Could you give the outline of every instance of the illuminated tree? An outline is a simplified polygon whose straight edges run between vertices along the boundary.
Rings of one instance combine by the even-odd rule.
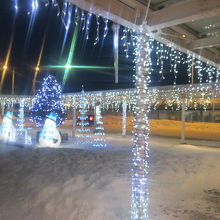
[[[89,127],[88,113],[87,104],[85,97],[85,95],[83,87],[82,86],[82,90],[80,98],[79,110],[79,114],[77,122],[78,129],[77,127],[76,132],[77,130],[76,139],[76,143],[79,144],[91,144],[91,137],[90,133],[91,131]]]
[[[96,147],[107,147],[105,136],[105,134],[103,124],[101,110],[100,106],[96,106],[96,123],[94,135],[95,135],[93,142],[93,146]]]
[[[61,91],[62,93],[61,87],[56,80],[52,75],[49,75],[44,78],[42,86],[38,91],[35,97],[35,102],[31,110],[31,120],[36,122],[36,123],[38,127],[43,125],[47,115],[53,112],[57,113],[58,116],[56,122],[57,126],[61,124],[65,119],[65,114],[63,104],[61,98],[62,96]]]
[[[19,136],[23,136],[24,134],[25,129],[24,128],[24,121],[25,123],[24,114],[24,101],[23,98],[20,102],[19,113],[18,111],[17,126],[17,135]]]

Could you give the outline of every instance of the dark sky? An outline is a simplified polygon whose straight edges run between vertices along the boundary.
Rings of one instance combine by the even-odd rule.
[[[49,73],[55,75],[58,81],[62,84],[65,69],[53,70],[55,69],[42,68],[42,66],[57,65],[66,65],[75,27],[75,18],[73,13],[69,30],[63,50],[62,47],[65,36],[65,27],[62,22],[61,17],[56,15],[58,12],[57,7],[46,7],[41,2],[39,8],[35,14],[35,17],[28,13],[31,9],[31,4],[32,0],[17,0],[19,3],[19,8],[16,14],[14,4],[15,0],[0,0],[0,65],[3,66],[9,45],[11,37],[14,36],[13,41],[12,50],[8,66],[10,67],[6,77],[3,89],[3,93],[11,94],[11,72],[14,67],[16,71],[15,80],[15,94],[31,94],[32,81],[40,52],[44,36],[46,36],[45,45],[41,65],[41,70],[37,79],[40,83],[43,77]],[[97,32],[96,18],[93,14],[91,22],[89,36],[89,40],[86,40],[85,33],[82,29],[82,23],[79,27],[74,55],[71,63],[72,65],[89,66],[102,66],[111,67],[111,69],[100,70],[72,69],[64,87],[62,92],[73,92],[80,91],[83,84],[86,91],[129,88],[134,87],[133,76],[134,72],[133,53],[133,46],[129,48],[130,57],[126,58],[122,40],[119,41],[119,84],[114,84],[114,74],[113,41],[112,22],[108,23],[109,31],[107,37],[103,40],[104,27],[105,23],[100,16],[100,40],[98,44],[94,45]],[[174,84],[174,73],[171,67],[171,59],[164,60],[164,67],[163,74],[166,78],[162,80],[159,74],[160,66],[156,64],[157,56],[157,46],[155,42],[152,54],[152,62],[153,70],[151,76],[151,86],[166,85]],[[176,84],[183,84],[188,83],[187,65],[180,62],[177,67],[178,73]],[[123,34],[123,26],[120,29],[120,39]],[[208,74],[204,73],[203,81],[205,82]],[[198,74],[195,69],[195,81],[197,81]],[[39,82],[36,87],[39,88],[40,84]],[[128,37],[129,42],[132,39]]]
[[[15,82],[15,94],[30,94],[34,72],[39,55],[45,32],[46,32],[46,39],[44,51],[42,59],[41,66],[54,65],[66,65],[74,30],[74,14],[63,53],[62,52],[62,46],[65,34],[65,28],[60,17],[57,17],[57,8],[53,7],[46,7],[41,4],[30,28],[31,15],[28,15],[31,0],[19,0],[19,9],[16,15],[13,0],[0,1],[0,60],[1,66],[3,66],[9,45],[10,39],[14,31],[14,37],[11,56],[8,66],[12,69],[14,66],[16,71]],[[63,89],[64,92],[69,92],[80,91],[82,83],[86,90],[97,90],[123,88],[133,87],[133,66],[132,59],[126,59],[122,46],[120,46],[119,59],[119,84],[114,84],[114,71],[113,67],[114,63],[113,52],[113,34],[111,28],[112,22],[109,23],[109,33],[103,42],[104,21],[100,17],[100,42],[94,47],[94,42],[96,35],[96,19],[93,15],[91,23],[90,36],[89,40],[85,40],[85,31],[80,30],[77,39],[76,47],[72,62],[72,64],[77,65],[107,66],[113,69],[92,71],[86,70],[72,70]],[[64,73],[64,69],[55,70],[41,69],[38,79],[40,81],[45,74],[50,73],[55,74],[61,84]],[[9,70],[4,84],[3,93],[11,93],[11,71]]]

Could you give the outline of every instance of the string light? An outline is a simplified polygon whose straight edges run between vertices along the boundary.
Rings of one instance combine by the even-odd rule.
[[[72,5],[65,4],[64,7],[64,8],[61,14],[62,14],[61,17],[63,24],[66,30],[68,31],[69,28],[71,24],[72,10],[73,9]]]
[[[148,168],[149,146],[148,142],[149,136],[149,129],[148,114],[150,110],[150,96],[148,92],[148,87],[150,82],[151,68],[151,53],[152,43],[150,37],[142,34],[139,34],[137,38],[137,45],[135,49],[136,55],[136,65],[137,69],[135,78],[136,80],[136,103],[134,113],[135,116],[134,123],[133,147],[132,151],[133,155],[132,178],[132,191],[131,214],[131,220],[144,220],[148,219]]]
[[[97,24],[96,27],[97,25],[96,33],[97,31],[95,40],[94,45],[98,44],[99,40],[99,36],[100,32],[99,34],[100,28],[99,16],[96,16],[96,20]]]
[[[82,10],[81,20],[82,24],[82,30],[84,31],[86,27],[86,19],[84,11]]]
[[[89,11],[88,16],[86,24],[86,38],[88,41],[89,37],[90,23],[91,22],[92,12],[91,14]]]
[[[104,18],[105,27],[104,30],[104,34],[103,36],[105,39],[108,33],[108,22],[109,22],[107,18]]]
[[[214,93],[216,97],[220,97],[220,87],[217,82],[213,83],[208,83],[189,85],[176,85],[176,87],[172,86],[151,87],[148,89],[149,97],[149,103],[157,109],[160,105],[175,106],[176,111],[180,109],[177,107],[181,105],[183,94],[187,100],[192,100],[189,102],[193,105],[194,103],[201,104],[202,109],[204,101]],[[91,92],[84,92],[84,96],[90,106],[90,107],[94,107],[96,103],[101,103],[101,108],[106,110],[111,109],[115,111],[119,111],[124,99],[129,107],[131,111],[136,102],[136,96],[135,89],[123,89],[121,90],[114,90]],[[22,96],[0,95],[0,102],[3,109],[5,106],[10,107],[16,103],[20,103],[21,99],[24,99],[25,105],[27,108],[31,108],[36,101],[36,97],[28,96]],[[80,100],[82,97],[82,93],[73,93],[71,94],[62,94],[62,102],[64,106],[75,107],[79,106]],[[218,76],[220,76],[220,72],[218,69]]]
[[[18,9],[18,0],[14,0],[14,7],[17,13]]]
[[[38,0],[32,0],[32,11],[34,11],[38,9],[39,5]]]
[[[44,78],[43,82],[42,87],[37,93],[35,97],[34,103],[32,103],[31,114],[31,120],[36,122],[36,124],[38,127],[43,125],[44,122],[46,117],[49,113],[54,112],[58,115],[56,123],[57,123],[57,126],[61,124],[64,120],[65,119],[65,115],[63,105],[61,91],[61,87],[56,80],[52,75],[49,75]]]

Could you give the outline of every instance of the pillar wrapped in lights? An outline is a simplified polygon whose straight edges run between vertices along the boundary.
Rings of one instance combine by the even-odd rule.
[[[136,98],[135,116],[134,125],[134,144],[132,152],[133,154],[132,180],[132,193],[131,216],[131,220],[144,220],[148,219],[148,158],[149,148],[148,148],[149,130],[148,115],[150,108],[150,100],[148,92],[148,86],[150,79],[150,71],[151,61],[150,56],[151,50],[150,43],[150,39],[148,36],[141,34],[137,35],[136,58]]]

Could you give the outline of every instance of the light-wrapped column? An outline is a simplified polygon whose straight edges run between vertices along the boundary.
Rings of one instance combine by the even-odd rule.
[[[137,96],[135,111],[134,130],[134,134],[133,157],[132,180],[132,189],[131,220],[144,220],[148,219],[148,156],[149,150],[148,146],[149,132],[148,115],[150,108],[150,103],[148,91],[148,87],[150,80],[150,72],[151,60],[150,55],[151,51],[150,46],[150,39],[147,35],[140,34],[137,36],[136,57],[136,98]]]

